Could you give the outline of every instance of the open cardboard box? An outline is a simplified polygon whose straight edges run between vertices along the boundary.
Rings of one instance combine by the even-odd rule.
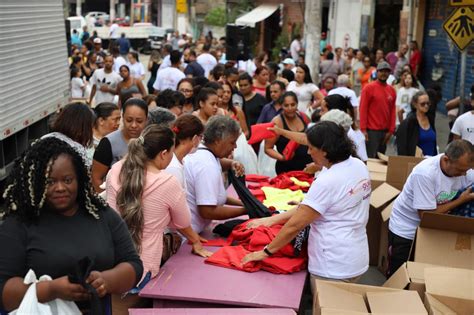
[[[383,286],[386,287],[402,289],[407,288],[411,290],[416,290],[424,297],[426,277],[426,269],[442,266],[474,270],[474,251],[472,245],[474,245],[474,219],[430,212],[425,212],[418,228],[416,236],[411,250],[414,255],[414,261],[410,261],[401,266],[397,271]],[[471,289],[474,293],[474,280]]]
[[[431,315],[449,315],[453,314],[462,315],[470,315],[474,314],[474,270],[461,269],[442,267],[425,268],[426,290],[425,305]]]
[[[415,166],[423,160],[419,149],[418,156],[387,156],[378,152],[378,159],[368,159],[367,164],[371,178],[372,190],[370,214],[367,226],[367,233],[369,241],[370,265],[378,266],[379,270],[384,274],[388,266],[388,256],[387,252],[388,246],[388,222],[393,204],[393,200],[401,191],[409,175]],[[395,188],[398,192],[395,195]],[[383,217],[379,214],[382,213]]]
[[[369,243],[370,265],[378,266],[383,274],[388,266],[387,258],[388,238],[388,221],[393,203],[389,203],[394,200],[402,190],[405,182],[415,165],[424,159],[420,157],[396,156],[388,156],[378,153],[379,159],[368,159],[367,164],[371,178],[372,189],[369,221],[367,225],[367,232]],[[386,218],[382,219],[381,213],[386,212]]]
[[[313,314],[377,314],[381,315],[390,314],[414,314],[418,315],[427,314],[427,312],[423,305],[422,301],[416,292],[412,291],[397,290],[379,287],[328,281],[316,280],[316,286],[317,290],[314,300]]]

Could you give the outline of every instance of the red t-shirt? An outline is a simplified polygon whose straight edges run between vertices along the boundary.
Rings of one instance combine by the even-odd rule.
[[[360,104],[360,129],[365,132],[367,129],[374,130],[387,130],[393,134],[395,129],[396,105],[395,107],[396,94],[395,89],[391,86],[385,83],[382,83],[377,80],[366,85],[366,87],[362,90]]]
[[[413,71],[415,72],[417,64],[419,66],[421,63],[421,54],[419,50],[417,50],[412,52],[409,63],[412,70]],[[415,73],[413,74],[418,75],[418,73]]]

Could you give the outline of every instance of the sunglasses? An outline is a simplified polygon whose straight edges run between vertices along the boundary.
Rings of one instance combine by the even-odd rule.
[[[430,104],[429,102],[423,102],[418,104],[421,106],[425,106],[424,107],[428,106],[429,108]]]

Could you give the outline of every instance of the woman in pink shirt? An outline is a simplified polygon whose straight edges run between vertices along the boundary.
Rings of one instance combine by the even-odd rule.
[[[143,262],[145,275],[150,272],[152,278],[158,274],[163,251],[163,234],[166,227],[176,228],[192,242],[193,253],[208,258],[212,253],[203,249],[199,235],[192,230],[190,211],[187,204],[185,192],[175,176],[168,174],[164,170],[169,164],[173,156],[175,135],[170,128],[156,125],[150,125],[143,131],[141,136],[130,141],[128,155],[122,160],[113,166],[107,178],[107,201],[111,207],[117,210],[128,226],[131,236]],[[130,295],[122,299],[118,296],[112,296],[113,314],[129,314],[125,311],[131,307],[139,307],[147,303],[136,295]]]

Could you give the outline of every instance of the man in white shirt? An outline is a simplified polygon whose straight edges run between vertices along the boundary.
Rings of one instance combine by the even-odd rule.
[[[337,83],[338,87],[333,89],[329,91],[328,95],[338,94],[339,95],[349,98],[352,105],[355,108],[359,106],[359,101],[355,92],[352,90],[348,88],[350,80],[349,81],[349,76],[345,74],[340,74],[337,79]]]
[[[114,59],[112,55],[106,55],[104,59],[104,68],[95,70],[93,75],[90,80],[92,87],[89,100],[90,105],[95,96],[95,104],[99,104],[103,102],[114,102],[114,96],[115,98],[117,84],[123,80],[120,75],[113,71]]]
[[[389,275],[393,274],[404,262],[408,260],[411,246],[424,211],[431,211],[444,214],[467,202],[474,200],[474,194],[469,187],[458,198],[454,199],[458,191],[471,186],[473,182],[474,176],[472,169],[474,165],[474,146],[466,140],[455,140],[446,147],[446,153],[428,158],[417,165],[409,176],[400,195],[395,200],[389,222]]]
[[[171,67],[170,56],[170,54],[172,50],[172,46],[168,44],[167,44],[163,47],[162,52],[162,56],[164,56],[161,64],[159,68],[157,73],[169,67]]]
[[[117,23],[113,23],[110,27],[109,32],[109,37],[113,40],[118,40],[116,39],[120,38],[119,29],[119,25]]]
[[[158,72],[155,82],[153,86],[155,94],[158,94],[158,92],[167,89],[177,90],[177,86],[180,80],[185,79],[185,75],[179,68],[181,61],[181,53],[177,50],[173,50],[170,55],[171,67],[166,68]]]
[[[455,121],[451,131],[453,135],[453,139],[463,139],[469,141],[474,145],[474,111],[469,111],[459,116]]]
[[[299,55],[302,50],[301,43],[300,41],[301,37],[299,34],[297,34],[292,42],[291,41],[290,47],[290,51],[292,59],[296,62],[298,61],[298,59]]]
[[[211,70],[217,65],[217,61],[215,57],[209,53],[210,49],[210,44],[205,44],[203,47],[203,52],[198,56],[196,61],[204,68],[205,72],[205,77],[207,78],[208,77]]]

